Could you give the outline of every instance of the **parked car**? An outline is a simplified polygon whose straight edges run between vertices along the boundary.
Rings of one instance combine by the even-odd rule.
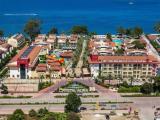
[[[87,108],[85,107],[80,107],[80,111],[83,110],[87,110]]]

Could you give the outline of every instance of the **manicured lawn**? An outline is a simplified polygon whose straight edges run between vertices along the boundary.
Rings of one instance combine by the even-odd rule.
[[[140,93],[140,86],[139,86],[125,87],[121,86],[118,90],[119,93]]]
[[[13,98],[11,99],[16,98],[14,99],[19,98],[31,98],[31,96],[16,96],[18,97],[11,96],[5,95],[7,96],[0,96],[0,99]]]

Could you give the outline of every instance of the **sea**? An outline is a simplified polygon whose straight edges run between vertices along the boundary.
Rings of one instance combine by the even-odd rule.
[[[53,27],[57,27],[60,33],[64,32],[65,33],[69,33],[72,26],[77,25],[84,25],[88,27],[89,31],[96,32],[99,34],[113,33],[114,34],[119,26],[122,26],[128,28],[139,26],[143,28],[146,33],[154,33],[154,24],[160,20],[160,0],[0,0],[0,29],[4,30],[5,36],[13,34],[18,32],[22,32],[26,22],[31,19],[40,19],[41,23],[41,29],[42,33],[46,33]]]

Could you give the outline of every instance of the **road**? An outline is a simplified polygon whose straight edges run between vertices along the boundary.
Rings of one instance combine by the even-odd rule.
[[[40,105],[1,105],[0,108],[0,114],[9,114],[14,113],[12,112],[16,109],[21,109],[26,113],[28,113],[29,110],[33,109],[37,110],[41,108],[45,108],[46,107],[49,111],[54,112],[64,112],[64,108],[65,104],[45,104],[47,105],[42,104]],[[82,104],[81,106],[88,108],[86,109],[89,110],[97,109],[97,108],[95,104]],[[105,108],[110,109],[111,109],[111,105],[113,104],[107,104],[105,107]],[[116,105],[119,106],[121,108],[123,108],[127,105],[123,104],[120,104],[122,105]],[[87,112],[89,112],[88,110]],[[100,110],[100,107],[99,108]]]
[[[140,110],[140,116],[141,120],[154,120],[154,114],[155,108],[153,108],[153,106],[158,107],[160,107],[160,97],[136,97],[132,98],[127,98],[130,100],[134,102],[134,106]]]

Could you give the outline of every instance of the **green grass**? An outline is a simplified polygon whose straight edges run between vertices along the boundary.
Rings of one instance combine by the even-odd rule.
[[[139,86],[125,87],[121,86],[120,88],[119,86],[118,92],[121,93],[140,93],[140,86]]]
[[[92,98],[99,97],[99,95],[83,95],[79,97],[86,98],[90,98],[91,97]],[[59,95],[55,96],[55,98],[66,98],[68,96],[66,95]]]
[[[44,89],[51,86],[52,85],[54,84],[52,83],[51,83],[47,81],[48,82],[43,82],[39,83],[38,88],[40,90]]]
[[[12,99],[16,98],[14,99],[21,98],[31,98],[31,96],[16,96],[18,97],[11,96],[5,95],[7,96],[0,96],[0,99],[12,98]]]
[[[156,49],[160,48],[160,45],[155,41],[151,40],[150,42],[155,49]]]

